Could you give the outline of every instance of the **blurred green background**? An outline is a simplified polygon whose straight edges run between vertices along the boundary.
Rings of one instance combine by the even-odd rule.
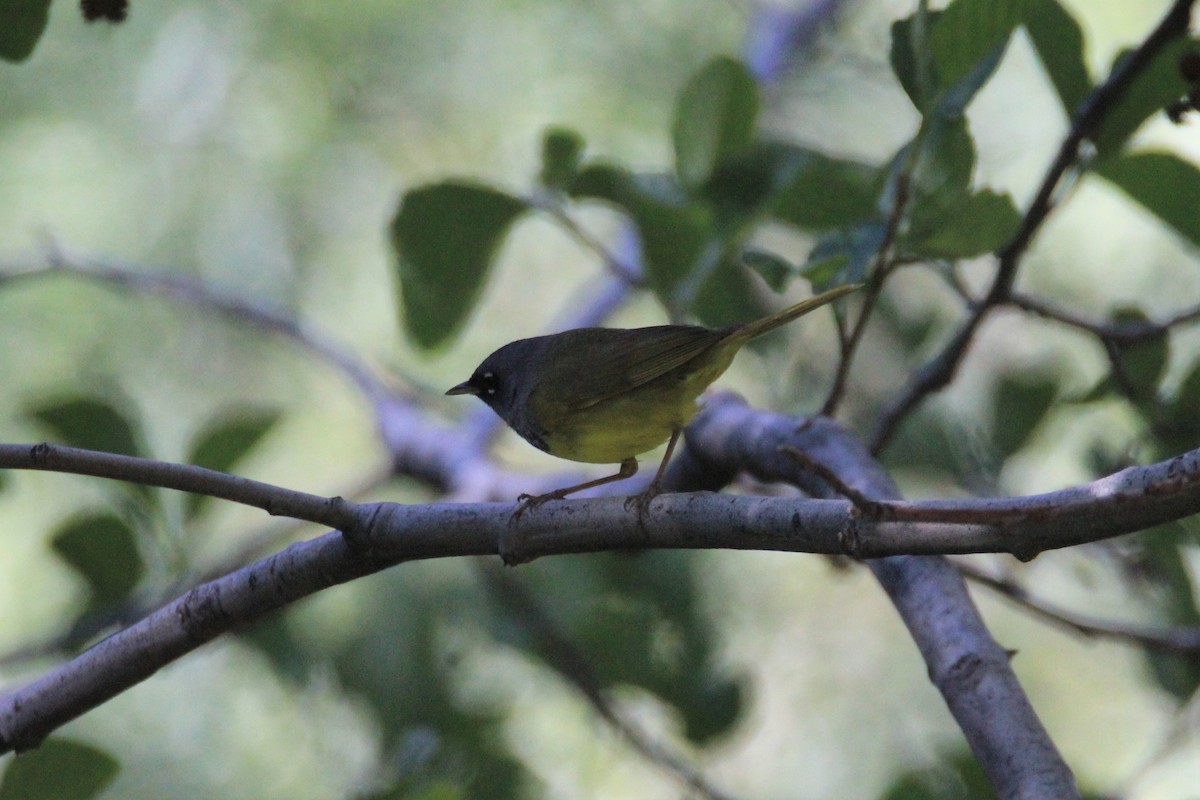
[[[44,265],[49,246],[139,269],[188,275],[297,318],[411,385],[441,392],[503,341],[540,332],[571,310],[601,268],[597,257],[544,219],[524,221],[506,243],[482,305],[459,340],[435,354],[417,352],[399,333],[388,225],[402,191],[448,176],[469,176],[522,195],[535,180],[543,130],[562,123],[584,134],[589,151],[646,171],[670,167],[670,113],[682,84],[712,57],[755,51],[746,28],[762,9],[730,0],[611,2],[134,3],[126,23],[85,25],[74,4],[54,2],[47,31],[27,62],[0,64],[0,277]],[[106,750],[121,767],[103,797],[442,797],[685,798],[675,778],[637,756],[557,674],[528,654],[529,635],[506,621],[479,563],[449,562],[406,565],[306,601],[256,629],[206,647],[67,727],[62,734]],[[902,776],[974,797],[950,776],[964,746],[903,627],[866,570],[812,557],[713,551],[627,566],[618,560],[554,559],[520,568],[520,577],[553,612],[636,624],[638,609],[603,575],[631,569],[669,587],[676,568],[691,593],[677,602],[704,635],[659,624],[647,638],[667,655],[695,644],[712,675],[743,687],[735,721],[704,745],[687,742],[679,709],[641,685],[617,688],[616,702],[640,729],[693,755],[708,778],[737,797],[868,799],[903,790]],[[197,437],[229,408],[279,411],[279,420],[234,471],[308,492],[349,495],[388,468],[368,404],[344,378],[282,339],[170,300],[107,288],[66,275],[0,282],[0,440],[31,443],[51,436],[31,412],[76,396],[101,397],[135,422],[146,453],[183,461]],[[1144,453],[1140,418],[1120,402],[1056,406],[1012,457],[995,452],[996,394],[1005,374],[1045,374],[1065,392],[1083,393],[1106,372],[1104,352],[1084,336],[1013,312],[991,321],[953,387],[903,433],[887,459],[910,496],[1046,491],[1093,478],[1098,454],[1117,461]],[[982,592],[978,599],[1055,741],[1087,790],[1143,800],[1194,797],[1200,774],[1195,699],[1168,694],[1141,653],[1129,646],[1072,637]],[[879,163],[911,137],[919,120],[887,66],[890,21],[913,11],[911,2],[842,3],[798,60],[764,91],[765,129],[832,154]],[[1129,302],[1165,314],[1200,290],[1194,252],[1109,186],[1087,181],[1047,226],[1024,264],[1021,286],[1090,316]],[[8,472],[0,499],[4,534],[0,576],[0,655],[58,637],[88,602],[87,587],[48,544],[62,523],[120,500],[115,488],[94,479]],[[968,114],[979,151],[977,182],[1011,192],[1022,208],[1064,135],[1067,123],[1028,43],[1020,34]],[[916,272],[893,285],[892,328],[872,337],[852,378],[849,421],[861,430],[953,321],[962,303],[938,280]],[[1128,576],[1117,546],[1045,554],[1031,565],[980,557],[980,565],[1012,571],[1048,600],[1128,621],[1168,621],[1159,602]],[[212,503],[193,526],[171,496],[154,540],[141,543],[151,597],[185,572],[218,561],[265,527],[257,512]],[[784,397],[765,380],[779,364],[744,355],[721,383],[767,405],[810,412],[822,398],[834,345],[826,325],[811,323],[785,369],[813,372],[804,393]],[[1164,2],[1065,2],[1084,27],[1093,77],[1156,22]],[[1152,121],[1137,139],[1200,159],[1200,128]],[[508,436],[498,450],[505,462],[545,473],[561,466]],[[1178,380],[1200,351],[1194,331],[1174,334],[1167,383]],[[374,487],[366,499],[433,500],[428,488],[402,479]],[[650,324],[664,319],[652,298],[637,296],[612,324]],[[46,658],[5,662],[0,678],[11,686],[54,663]],[[812,241],[768,231],[763,240],[799,260]],[[602,236],[616,229],[612,213],[588,208],[579,219]],[[995,263],[986,258],[962,265],[968,284],[985,287]],[[449,419],[462,405],[431,398]],[[1194,545],[1180,563],[1197,568]]]

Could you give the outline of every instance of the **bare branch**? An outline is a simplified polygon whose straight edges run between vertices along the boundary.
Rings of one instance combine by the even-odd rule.
[[[19,749],[35,746],[45,735],[220,634],[313,592],[408,560],[497,553],[512,531],[513,504],[355,504],[307,495],[199,468],[70,449],[1,445],[0,466],[76,472],[201,493],[344,528],[347,535],[331,533],[300,544],[196,588],[39,679],[0,698],[0,746]],[[876,556],[949,552],[1012,551],[1027,557],[1041,550],[1119,535],[1200,511],[1200,450],[1165,462],[1126,470],[1086,486],[1030,497],[980,501],[874,502],[883,510],[871,517],[845,501],[736,496],[701,492],[658,496],[644,515],[617,498],[557,501],[522,516],[520,530],[526,558],[566,553],[653,548],[731,548]],[[788,477],[819,491],[820,479],[796,474],[796,461],[778,448],[799,445],[867,497],[887,496],[882,469],[855,462],[849,436],[827,419],[808,424],[786,416],[756,411],[727,396],[713,399],[688,431],[688,445],[667,476],[675,484],[696,467],[714,477],[748,463],[764,478]],[[922,648],[942,691],[953,695],[954,668],[966,639],[938,626],[975,610],[943,573],[940,560],[899,558],[871,562]],[[980,734],[973,720],[960,718],[969,738]],[[983,659],[988,671],[1002,668],[991,654]],[[987,637],[968,619],[972,637]],[[950,706],[970,700],[948,695]]]
[[[1121,623],[1071,611],[1037,597],[1011,578],[994,575],[972,564],[956,559],[954,564],[968,579],[993,591],[1044,620],[1082,636],[1117,640],[1147,649],[1189,656],[1200,654],[1200,626],[1182,626],[1169,628],[1131,623]]]
[[[1087,319],[1080,315],[1066,309],[1060,308],[1046,301],[1018,292],[1012,292],[1006,303],[1017,308],[1086,332],[1104,341],[1122,344],[1130,344],[1162,336],[1174,327],[1200,321],[1200,305],[1181,310],[1161,320],[1134,321],[1118,323]]]

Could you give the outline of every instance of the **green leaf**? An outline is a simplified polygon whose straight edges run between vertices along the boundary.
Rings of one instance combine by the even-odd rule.
[[[912,171],[910,226],[922,231],[931,223],[938,224],[966,198],[970,189],[976,158],[975,145],[965,119],[961,117],[947,118],[927,118],[916,141],[920,149]],[[903,151],[893,162],[895,169],[903,169],[906,159]]]
[[[565,191],[574,179],[580,166],[584,149],[584,140],[576,131],[558,127],[551,127],[544,133],[542,147],[542,164],[539,180],[542,185],[548,188]]]
[[[1172,154],[1158,152],[1123,153],[1104,159],[1095,165],[1095,172],[1112,183],[1195,246],[1200,246],[1200,171],[1192,164]]]
[[[939,87],[944,91],[958,84],[971,87],[970,96],[989,78],[1016,26],[1021,20],[1020,15],[1023,3],[1018,0],[955,0],[949,4],[931,27],[928,40]],[[979,74],[979,67],[990,63],[983,75]]]
[[[1020,372],[1006,375],[1000,381],[993,396],[992,417],[992,436],[994,445],[1001,458],[1007,458],[1022,449],[1053,405],[1058,393],[1057,380],[1052,376],[1035,372]]]
[[[484,283],[496,251],[511,225],[529,206],[524,200],[485,186],[463,182],[449,181],[415,189],[405,195],[391,225],[391,240],[397,256],[397,268],[407,334],[421,347],[432,348],[445,342],[460,329],[481,295]]]
[[[682,185],[691,189],[697,189],[707,182],[719,164],[750,145],[758,112],[758,87],[753,77],[743,64],[733,59],[722,57],[713,60],[687,83],[676,105],[672,129],[676,163],[676,173]]]
[[[1169,339],[1165,330],[1160,335],[1132,342],[1117,343],[1114,347],[1121,371],[1134,395],[1131,399],[1137,401],[1147,401],[1156,397],[1159,384],[1169,362]],[[1114,310],[1110,320],[1116,324],[1143,323],[1149,319],[1141,309],[1134,307],[1123,307]]]
[[[663,301],[673,308],[677,288],[693,274],[702,257],[715,243],[712,212],[704,206],[688,200],[673,183],[658,176],[638,176],[620,167],[594,163],[584,168],[571,188],[571,195],[578,198],[601,200],[617,206],[630,216],[639,233],[647,277],[651,286]]]
[[[1194,626],[1200,623],[1200,613],[1195,602],[1195,590],[1184,550],[1189,539],[1188,530],[1177,521],[1141,532],[1134,541],[1141,546],[1138,567],[1145,584],[1145,595],[1154,601],[1165,624],[1169,626]],[[1147,658],[1153,674],[1160,686],[1182,701],[1192,697],[1200,683],[1200,667],[1195,660],[1168,653],[1148,652]]]
[[[875,259],[886,237],[886,226],[884,222],[872,221],[855,226],[830,232],[821,238],[810,252],[809,257],[803,269],[804,274],[812,281],[814,290],[822,290],[832,283],[860,283],[866,277],[868,269]],[[831,269],[830,262],[840,262],[841,266],[828,283],[817,279],[825,276]]]
[[[992,75],[1002,59],[1008,40],[998,45],[977,64],[974,69],[956,82],[947,86],[937,97],[931,110],[933,114],[950,119],[961,117],[978,92]]]
[[[211,420],[198,438],[193,441],[186,459],[188,463],[222,472],[228,472],[257,445],[279,420],[280,415],[278,411],[249,409]],[[185,501],[185,515],[190,521],[211,498],[204,495],[188,494]]]
[[[773,214],[779,220],[802,229],[820,231],[853,225],[878,216],[877,204],[884,177],[879,168],[849,160],[834,158],[806,148],[793,147],[794,161],[790,182],[779,191]]]
[[[31,54],[47,26],[50,0],[5,0],[0,6],[0,59],[12,62],[24,61]]]
[[[72,519],[56,531],[52,539],[52,550],[86,580],[92,592],[91,607],[107,607],[126,599],[139,582],[145,570],[134,532],[121,518],[107,514],[98,514]]]
[[[98,796],[112,782],[119,770],[119,763],[106,752],[87,744],[66,738],[52,737],[33,750],[20,754],[11,762],[0,781],[0,800],[87,800]]]
[[[75,397],[47,403],[32,409],[28,413],[49,430],[56,440],[69,446],[117,454],[136,456],[142,454],[142,449],[139,445],[140,438],[135,422],[108,403],[95,399],[83,397]]]
[[[923,112],[930,104],[937,90],[931,52],[928,45],[929,31],[943,12],[927,10],[922,2],[912,16],[895,21],[891,27],[890,62],[898,81],[916,108]]]
[[[945,259],[971,258],[996,251],[1008,242],[1020,226],[1021,216],[1009,196],[988,190],[969,195],[954,209],[948,211],[939,224],[935,222],[925,231],[911,232],[900,239],[900,249],[907,255],[919,258]]]
[[[1159,427],[1158,437],[1163,440],[1164,450],[1175,453],[1194,448],[1200,441],[1200,416],[1197,412],[1200,407],[1200,360],[1196,360],[1164,408],[1163,418]]]
[[[1016,5],[1010,0],[956,0],[942,12],[929,12],[922,3],[914,14],[893,24],[890,59],[897,78],[917,109],[926,117],[934,114],[949,118],[961,116],[974,96],[990,77],[1000,62],[1018,18]]]
[[[771,252],[755,249],[747,249],[741,253],[741,263],[759,274],[768,285],[776,292],[782,292],[792,280],[800,275],[800,267]]]
[[[1179,72],[1179,58],[1196,45],[1186,37],[1181,37],[1163,48],[1129,85],[1120,99],[1105,115],[1093,139],[1099,155],[1103,157],[1115,155],[1146,120],[1186,94],[1190,87]],[[1114,67],[1131,54],[1129,50],[1119,53],[1114,62]]]
[[[800,271],[801,275],[810,282],[816,291],[824,290],[838,282],[838,277],[844,273],[851,257],[845,252],[837,252],[823,258],[814,259],[811,255],[809,260]]]
[[[705,325],[716,327],[747,321],[764,315],[765,309],[754,288],[747,270],[732,259],[722,258],[719,264],[701,285],[689,310]]]
[[[1024,11],[1023,20],[1026,30],[1068,117],[1072,116],[1093,88],[1086,64],[1083,33],[1077,21],[1055,0],[1023,0]]]

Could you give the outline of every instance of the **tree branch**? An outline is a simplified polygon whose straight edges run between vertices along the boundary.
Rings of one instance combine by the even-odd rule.
[[[999,798],[1079,798],[1073,776],[1034,711],[1010,666],[1008,653],[993,640],[969,596],[960,575],[947,559],[928,557],[892,557],[869,561],[869,566],[899,612],[927,664],[930,677],[941,694]],[[790,481],[819,496],[836,491],[815,474],[796,471],[796,459],[784,449],[800,449],[838,475],[840,491],[863,497],[896,498],[900,493],[883,468],[850,433],[826,417],[801,424],[782,415],[755,412],[728,396],[716,400],[718,413],[705,416],[692,426],[683,456],[696,459],[690,446],[694,439],[702,442],[704,452],[722,455],[724,470],[749,468],[761,479]],[[846,539],[854,539],[850,527]]]
[[[1049,623],[1088,638],[1104,638],[1131,644],[1145,649],[1187,656],[1200,655],[1200,626],[1187,626],[1167,627],[1118,622],[1078,613],[1058,606],[1035,596],[1011,578],[994,575],[972,564],[956,559],[955,566],[968,579],[992,591]]]
[[[192,590],[39,679],[0,698],[0,750],[33,748],[51,731],[153,674],[159,668],[221,634],[322,589],[413,559],[495,554],[512,531],[513,504],[357,504],[311,496],[195,467],[63,448],[0,444],[0,467],[64,471],[198,492],[346,529],[304,542]],[[734,496],[701,492],[658,496],[643,516],[617,498],[557,501],[525,514],[519,521],[525,556],[649,548],[750,549],[854,555],[860,557],[948,552],[1014,551],[1028,557],[1041,550],[1111,537],[1200,512],[1200,451],[1193,451],[1164,463],[1128,469],[1085,486],[1037,496],[980,501],[876,502],[883,511],[869,516],[846,501]],[[741,466],[755,464],[754,473],[771,480],[786,475],[810,489],[822,489],[817,476],[797,474],[795,459],[778,448],[784,444],[804,448],[868,498],[894,494],[882,470],[853,449],[849,435],[829,420],[804,421],[754,410],[728,395],[714,398],[689,429],[687,445],[668,473],[668,481],[723,481]],[[983,669],[990,683],[1001,666],[994,651],[971,649],[950,621],[966,617],[973,641],[991,641],[974,624],[975,610],[961,590],[960,577],[946,578],[941,560],[904,558],[875,561],[872,566],[905,618],[951,708],[979,701],[956,684],[964,667]],[[979,719],[959,718],[970,740],[979,736]],[[1028,733],[1020,699],[1016,706],[1014,725]],[[1007,736],[1013,729],[1002,726],[995,735]]]
[[[965,321],[941,352],[919,369],[905,391],[882,415],[870,443],[871,452],[877,454],[884,449],[900,422],[931,394],[941,390],[952,381],[980,325],[995,307],[1009,301],[1021,259],[1053,208],[1054,199],[1066,174],[1076,165],[1083,142],[1093,136],[1107,115],[1123,97],[1134,80],[1172,40],[1187,33],[1193,0],[1176,0],[1158,25],[1139,47],[1117,65],[1104,83],[1095,89],[1081,105],[1071,127],[1022,220],[1020,227],[1008,244],[997,253],[998,266],[989,291],[982,301],[974,305]]]

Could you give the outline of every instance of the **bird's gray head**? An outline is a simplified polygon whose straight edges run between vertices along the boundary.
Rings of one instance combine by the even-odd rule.
[[[521,430],[521,415],[533,382],[532,367],[536,365],[543,336],[533,339],[519,340],[505,345],[488,356],[475,370],[468,380],[449,389],[446,395],[457,395],[468,394],[477,396],[513,427]]]

